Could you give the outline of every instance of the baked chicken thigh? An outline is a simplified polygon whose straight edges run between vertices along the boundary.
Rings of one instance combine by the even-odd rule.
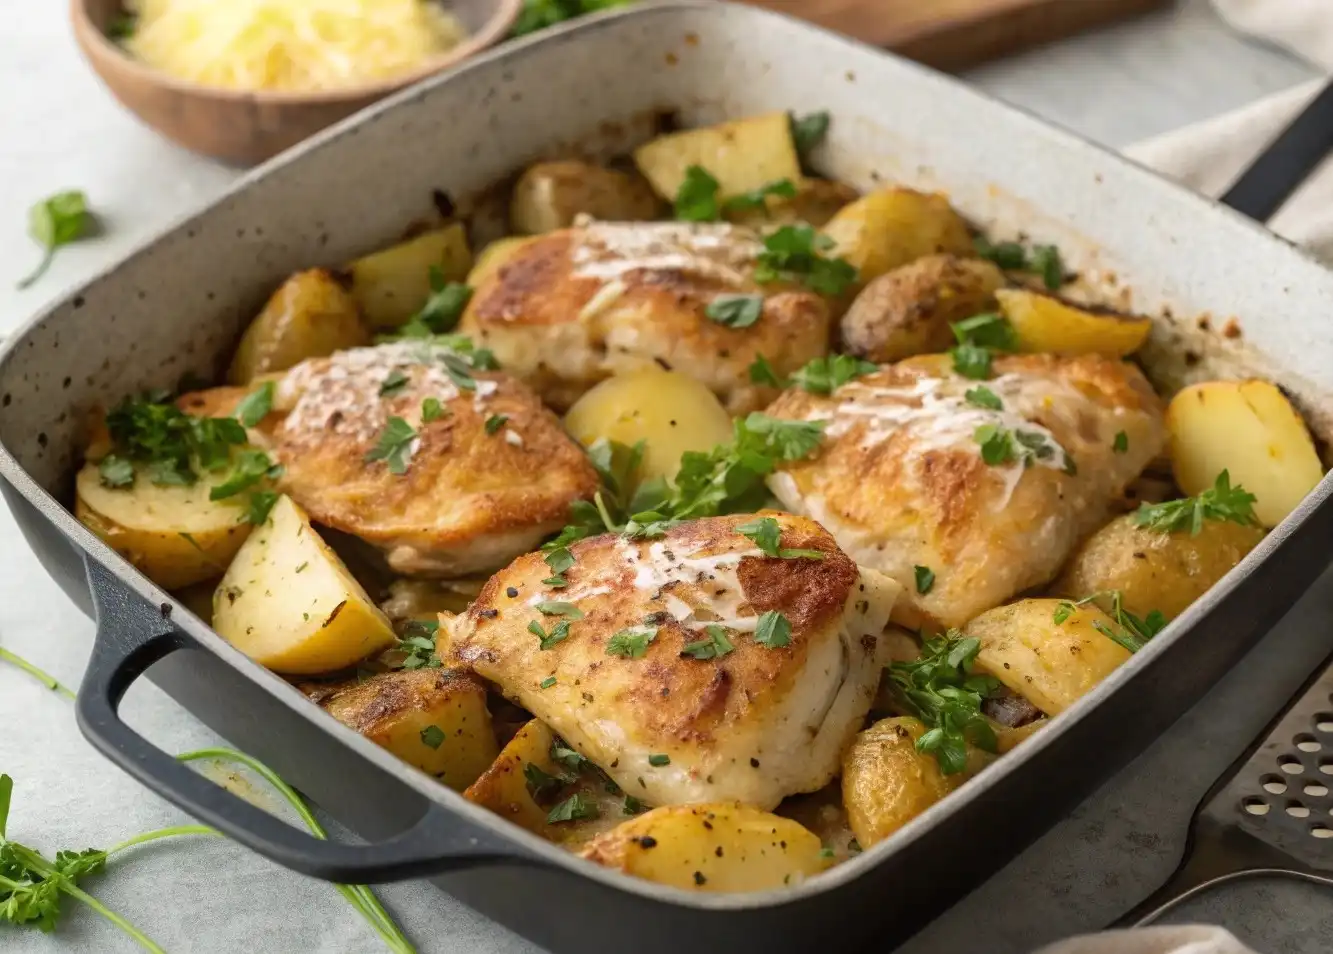
[[[465,615],[441,618],[441,653],[497,684],[504,694],[543,721],[629,793],[652,805],[736,800],[770,809],[788,795],[817,790],[836,777],[842,753],[864,721],[887,659],[887,645],[880,637],[900,587],[876,571],[858,569],[821,526],[798,516],[776,514],[705,519],[678,525],[656,540],[604,535],[572,544],[563,587],[548,584],[552,571],[539,552],[523,556],[491,579]],[[736,529],[764,518],[776,522],[783,550],[802,550],[805,555],[769,556]]]

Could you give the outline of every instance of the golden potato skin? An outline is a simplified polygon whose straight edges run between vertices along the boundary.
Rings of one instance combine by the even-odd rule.
[[[336,719],[421,771],[437,777],[451,788],[461,791],[477,780],[492,764],[499,751],[492,728],[485,686],[474,676],[462,670],[426,668],[382,673],[339,684],[305,684],[299,688]],[[435,745],[430,744],[429,727],[436,727],[444,737]]]
[[[279,287],[247,329],[234,355],[227,379],[237,385],[247,384],[260,374],[285,370],[308,358],[327,356],[335,351],[370,343],[371,335],[360,316],[356,300],[331,273],[322,268],[295,273]]]
[[[463,224],[454,223],[421,234],[380,251],[365,256],[350,263],[345,270],[350,276],[350,291],[367,323],[376,329],[397,327],[405,323],[419,311],[431,294],[431,268],[437,268],[445,281],[462,281],[472,267],[472,256]]]
[[[1051,293],[1030,288],[999,289],[995,295],[1001,311],[1013,327],[1018,338],[1018,350],[1028,353],[1047,353],[1069,355],[1098,354],[1110,357],[1123,357],[1138,351],[1151,332],[1152,322],[1149,318],[1121,314],[1107,309],[1078,304]]]
[[[944,195],[924,193],[901,187],[891,187],[867,195],[841,209],[823,228],[824,235],[833,240],[835,246],[825,254],[843,258],[857,268],[861,282],[868,282],[894,269],[927,255],[946,253],[965,257],[974,254],[972,239],[965,222],[952,208]]]
[[[661,807],[627,821],[590,842],[581,854],[594,862],[649,881],[691,891],[718,892],[760,891],[795,885],[827,868],[819,838],[796,822],[738,802],[725,802]]]
[[[768,195],[762,207],[723,211],[724,217],[729,221],[755,228],[760,228],[803,223],[822,229],[842,208],[859,198],[858,191],[843,183],[831,180],[807,178],[796,184],[797,195],[791,199]]]
[[[1176,617],[1209,589],[1263,539],[1263,529],[1226,521],[1206,520],[1197,536],[1185,531],[1165,533],[1136,526],[1134,514],[1127,514],[1108,523],[1084,542],[1067,565],[1055,588],[1057,593],[1075,600],[1104,590],[1120,590],[1125,609],[1141,618],[1156,609],[1170,619]]]
[[[1323,469],[1306,424],[1279,389],[1263,380],[1205,382],[1184,388],[1170,401],[1166,417],[1171,461],[1176,482],[1186,494],[1195,495],[1211,488],[1222,470],[1227,470],[1232,487],[1241,486],[1256,497],[1254,512],[1262,526],[1273,527],[1286,517],[1323,478]]]
[[[511,197],[510,219],[513,230],[521,234],[539,234],[571,226],[577,216],[584,214],[603,221],[640,221],[658,218],[663,208],[649,184],[639,176],[576,160],[535,163],[525,171],[516,184]]]
[[[843,351],[881,364],[923,354],[944,351],[955,343],[950,323],[976,315],[993,306],[995,294],[1005,283],[1004,273],[990,261],[953,255],[928,255],[874,278],[856,297],[839,323]]]
[[[992,675],[1013,692],[1023,697],[1047,715],[1057,716],[1130,658],[1130,653],[1096,627],[1114,628],[1113,619],[1094,605],[1075,607],[1061,624],[1054,621],[1061,599],[1027,599],[982,613],[963,628],[964,635],[980,639],[981,647],[976,659],[976,670]]]

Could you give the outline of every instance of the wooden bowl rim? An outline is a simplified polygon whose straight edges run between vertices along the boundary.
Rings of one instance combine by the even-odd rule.
[[[70,0],[70,15],[76,38],[89,57],[147,83],[188,95],[205,95],[220,100],[280,106],[325,105],[384,96],[411,85],[502,41],[521,13],[524,0],[496,0],[493,14],[479,30],[457,46],[428,60],[415,70],[372,83],[329,90],[303,91],[277,90],[245,90],[211,86],[178,78],[140,62],[104,34],[92,21],[87,8],[88,0]]]

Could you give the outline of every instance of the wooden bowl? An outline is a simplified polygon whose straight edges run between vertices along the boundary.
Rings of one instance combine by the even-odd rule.
[[[117,99],[147,125],[187,149],[237,165],[250,165],[263,161],[391,93],[449,67],[505,38],[521,10],[523,0],[454,0],[450,8],[468,32],[468,38],[458,46],[399,77],[359,87],[324,92],[240,91],[209,87],[171,77],[139,62],[106,36],[108,27],[122,9],[120,0],[70,0],[71,16],[76,42],[97,74]]]

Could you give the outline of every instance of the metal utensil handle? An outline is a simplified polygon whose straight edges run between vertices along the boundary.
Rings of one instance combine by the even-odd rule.
[[[1333,149],[1333,81],[1326,86],[1241,175],[1221,198],[1220,202],[1253,219],[1262,222],[1269,220]]]
[[[127,689],[153,664],[178,650],[203,648],[138,598],[112,585],[112,578],[92,560],[87,561],[97,614],[97,632],[92,654],[77,697],[76,708],[80,731],[108,758],[133,777],[190,814],[252,850],[289,869],[329,881],[357,884],[402,880],[502,862],[535,862],[536,856],[496,839],[432,802],[413,826],[385,842],[352,844],[322,840],[288,824],[218,786],[147,741],[121,719],[117,709]]]

